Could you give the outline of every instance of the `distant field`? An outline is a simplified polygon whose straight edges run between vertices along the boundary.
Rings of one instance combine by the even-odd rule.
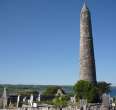
[[[9,94],[13,94],[18,92],[19,91],[28,91],[26,90],[33,91],[38,91],[42,93],[47,87],[51,86],[53,85],[12,85],[6,84],[4,85],[0,85],[0,94],[4,93],[3,92],[3,88],[6,87],[8,95]],[[73,86],[59,86],[63,88],[66,93],[72,93],[73,91]]]
[[[18,92],[19,91],[24,91],[28,90],[33,91],[38,91],[42,93],[47,87],[52,86],[50,85],[12,85],[7,84],[3,85],[0,85],[0,94],[1,96],[3,92],[3,88],[6,87],[7,89],[7,93],[10,94],[14,94]],[[69,86],[61,85],[63,86],[59,86],[63,88],[66,93],[73,93],[73,86]],[[116,87],[113,87],[112,86],[110,95],[112,96],[116,96]]]

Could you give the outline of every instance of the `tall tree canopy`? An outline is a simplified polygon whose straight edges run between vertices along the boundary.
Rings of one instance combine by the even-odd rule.
[[[110,84],[105,82],[99,82],[95,85],[90,82],[82,80],[78,81],[74,86],[75,96],[76,94],[77,100],[82,99],[87,99],[88,102],[99,102],[100,101],[100,97],[105,93],[111,92],[110,91]]]

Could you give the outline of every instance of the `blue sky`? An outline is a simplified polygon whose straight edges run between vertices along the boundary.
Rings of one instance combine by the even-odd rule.
[[[74,84],[79,78],[79,53],[80,23],[80,11],[83,4],[83,0],[0,0],[0,76],[0,83],[23,84],[56,84],[61,85],[66,84]],[[116,5],[116,0],[88,0],[88,5],[91,12],[92,17],[93,35],[94,39],[95,55],[96,63],[97,79],[101,81],[107,81],[116,84],[116,50],[115,52],[116,44],[116,8],[115,3]]]

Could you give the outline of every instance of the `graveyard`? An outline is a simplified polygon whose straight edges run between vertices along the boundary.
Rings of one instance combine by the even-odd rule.
[[[57,57],[57,55],[47,55],[47,57],[45,57],[45,63],[42,59],[41,61],[40,60],[41,56],[37,63],[36,61],[38,59],[39,55],[42,56],[42,58],[45,54],[43,51],[45,48],[48,52],[47,47],[53,48],[55,44],[52,41],[52,45],[47,45],[44,48],[45,43],[46,45],[48,41],[48,40],[43,39],[42,48],[43,46],[44,47],[41,52],[37,54],[33,55],[33,50],[34,52],[37,48],[35,43],[40,44],[34,40],[30,40],[27,47],[28,49],[19,49],[19,51],[23,50],[23,57],[25,56],[25,65],[22,63],[24,59],[20,61],[20,55],[19,53],[17,58],[16,56],[16,61],[14,61],[15,66],[12,66],[12,61],[9,63],[8,70],[6,68],[3,70],[10,71],[10,66],[14,67],[12,71],[16,71],[18,67],[19,71],[18,70],[19,74],[14,74],[17,79],[18,79],[18,75],[20,76],[19,80],[26,82],[26,81],[30,81],[32,84],[28,85],[20,84],[0,84],[0,109],[3,110],[116,110],[116,86],[112,85],[113,84],[107,81],[103,81],[104,80],[104,76],[102,75],[103,79],[99,81],[97,77],[98,75],[96,67],[96,61],[95,54],[94,50],[96,49],[96,47],[94,48],[94,37],[93,32],[95,32],[94,28],[91,26],[93,26],[91,12],[89,8],[87,0],[84,0],[83,6],[82,7],[80,11],[79,9],[80,15],[80,24],[79,28],[80,28],[79,59],[78,64],[79,62],[79,72],[78,70],[79,75],[79,79],[74,82],[73,85],[55,85],[55,83],[54,82],[52,86],[47,83],[52,80],[57,83],[58,80],[61,84],[66,81],[63,81],[63,77],[66,77],[69,75],[65,76],[66,70],[70,66],[66,66],[64,70],[65,65],[65,63],[63,67],[63,72],[57,72],[59,69],[57,63],[52,59]],[[37,79],[37,81],[46,81],[46,85],[34,85],[33,81],[37,78],[37,75],[33,75],[34,72],[39,75],[40,80]],[[46,73],[51,73],[46,70],[50,70],[48,61],[53,63],[52,67],[51,67],[55,72],[56,76],[52,74],[50,75]],[[54,53],[57,51],[62,50],[61,54],[62,53],[64,52],[66,48],[64,49],[60,48],[55,48],[55,52]],[[29,51],[31,58],[30,57],[28,58],[25,54],[29,50]],[[30,64],[32,66],[27,67],[29,59],[31,59]],[[44,74],[38,70],[41,69],[46,71]],[[31,74],[25,74],[25,70],[28,71],[27,73],[31,71]],[[25,42],[22,43],[26,45],[27,41],[27,38],[26,37]],[[19,45],[18,46],[16,42],[16,47],[21,47],[22,44]],[[36,47],[28,47],[29,46],[33,44]],[[35,59],[35,63],[33,63],[34,59],[36,55],[38,57]],[[15,78],[13,78],[9,75],[11,79],[17,81]],[[57,70],[53,67],[56,63]],[[41,14],[45,16],[49,14],[43,14],[44,10]],[[41,62],[40,63],[42,65],[37,66],[39,61]],[[58,17],[56,13],[54,14],[56,17],[58,20]],[[22,67],[22,72],[20,72],[20,67]],[[59,39],[57,38],[53,38],[57,41]],[[44,78],[42,80],[41,76],[42,74]],[[59,78],[56,82],[56,79],[59,75]],[[51,59],[47,58],[49,56],[51,56]],[[105,65],[102,69],[106,69]],[[33,32],[35,36],[34,29],[30,36]],[[53,29],[55,25],[53,22]],[[59,65],[63,63],[61,62],[60,61]],[[51,3],[49,1],[47,5]],[[41,28],[45,24],[42,24]],[[47,36],[47,39],[51,40]],[[16,40],[17,43],[20,40]],[[14,50],[18,52],[18,49]],[[33,80],[31,79],[35,77],[35,79]],[[50,20],[48,19],[43,22]],[[54,35],[57,36],[56,32]],[[106,74],[105,74],[107,79],[108,78]],[[38,44],[38,49],[40,48]],[[72,61],[75,65],[75,60],[74,62]],[[36,19],[34,18],[33,22]],[[36,65],[36,69],[35,70],[35,65]],[[99,76],[99,79],[100,79],[101,76]],[[35,15],[39,12],[33,14],[35,14]],[[19,65],[18,65],[19,61],[20,63]],[[110,75],[108,76],[112,76],[114,75]],[[71,23],[73,20],[72,18]],[[61,25],[60,23],[57,24]],[[65,28],[68,27],[67,25]],[[58,30],[58,26],[57,29],[55,30]],[[48,34],[52,35],[51,33]],[[44,20],[43,17],[42,20]],[[27,18],[26,21],[28,21]],[[61,30],[64,31],[64,29]],[[68,33],[68,31],[65,32]],[[8,52],[10,52],[9,49]],[[6,60],[9,61],[9,59]],[[17,63],[18,66],[16,66]],[[52,12],[54,11],[53,9]],[[30,12],[26,13],[27,14]],[[34,25],[36,24],[35,22]],[[45,33],[47,32],[42,32]],[[69,58],[68,56],[67,59]],[[43,64],[43,69],[42,66]]]
[[[101,110],[108,109],[113,110],[113,109],[115,106],[115,100],[112,99],[116,96],[112,97],[104,92],[109,91],[105,89],[101,96],[101,101],[96,102],[92,103],[93,102],[88,102],[87,96],[85,94],[86,92],[84,88],[83,91],[85,91],[85,93],[82,94],[83,98],[81,98],[77,97],[75,92],[78,90],[75,90],[75,89],[71,92],[68,92],[63,89],[63,87],[57,86],[49,86],[45,88],[47,89],[42,90],[44,91],[43,92],[32,90],[25,91],[25,89],[22,93],[22,91],[15,92],[12,94],[8,92],[8,87],[7,89],[5,88],[4,87],[3,92],[0,99],[0,108],[9,109],[13,110],[16,109],[22,110],[25,109],[32,110],[30,109],[39,110],[54,110],[58,109],[67,110],[75,110],[83,108],[84,110],[88,109],[93,110]],[[74,87],[75,88],[75,86],[77,86],[76,84]],[[91,94],[92,96],[92,93]]]

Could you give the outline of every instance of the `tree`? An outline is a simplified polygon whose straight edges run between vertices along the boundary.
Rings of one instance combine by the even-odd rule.
[[[43,95],[52,96],[54,96],[57,92],[57,90],[61,87],[57,86],[49,86],[43,93]]]
[[[53,103],[56,107],[61,108],[67,106],[68,98],[69,97],[63,96],[58,96],[53,99]]]
[[[111,88],[110,87],[111,84],[109,83],[107,83],[103,81],[102,82],[98,82],[97,87],[100,98],[104,93],[109,93]]]
[[[101,81],[103,82],[99,82],[95,85],[90,82],[82,80],[81,80],[77,82],[74,87],[74,90],[77,97],[77,100],[82,99],[87,99],[89,103],[90,102],[100,102],[100,100],[101,96],[105,93],[109,93],[110,91],[110,85],[112,84],[108,83]]]
[[[88,102],[97,102],[98,98],[97,90],[96,86],[89,82],[87,81],[81,80],[77,82],[74,86],[74,91],[76,95],[77,99],[77,100],[82,99],[87,99]]]

